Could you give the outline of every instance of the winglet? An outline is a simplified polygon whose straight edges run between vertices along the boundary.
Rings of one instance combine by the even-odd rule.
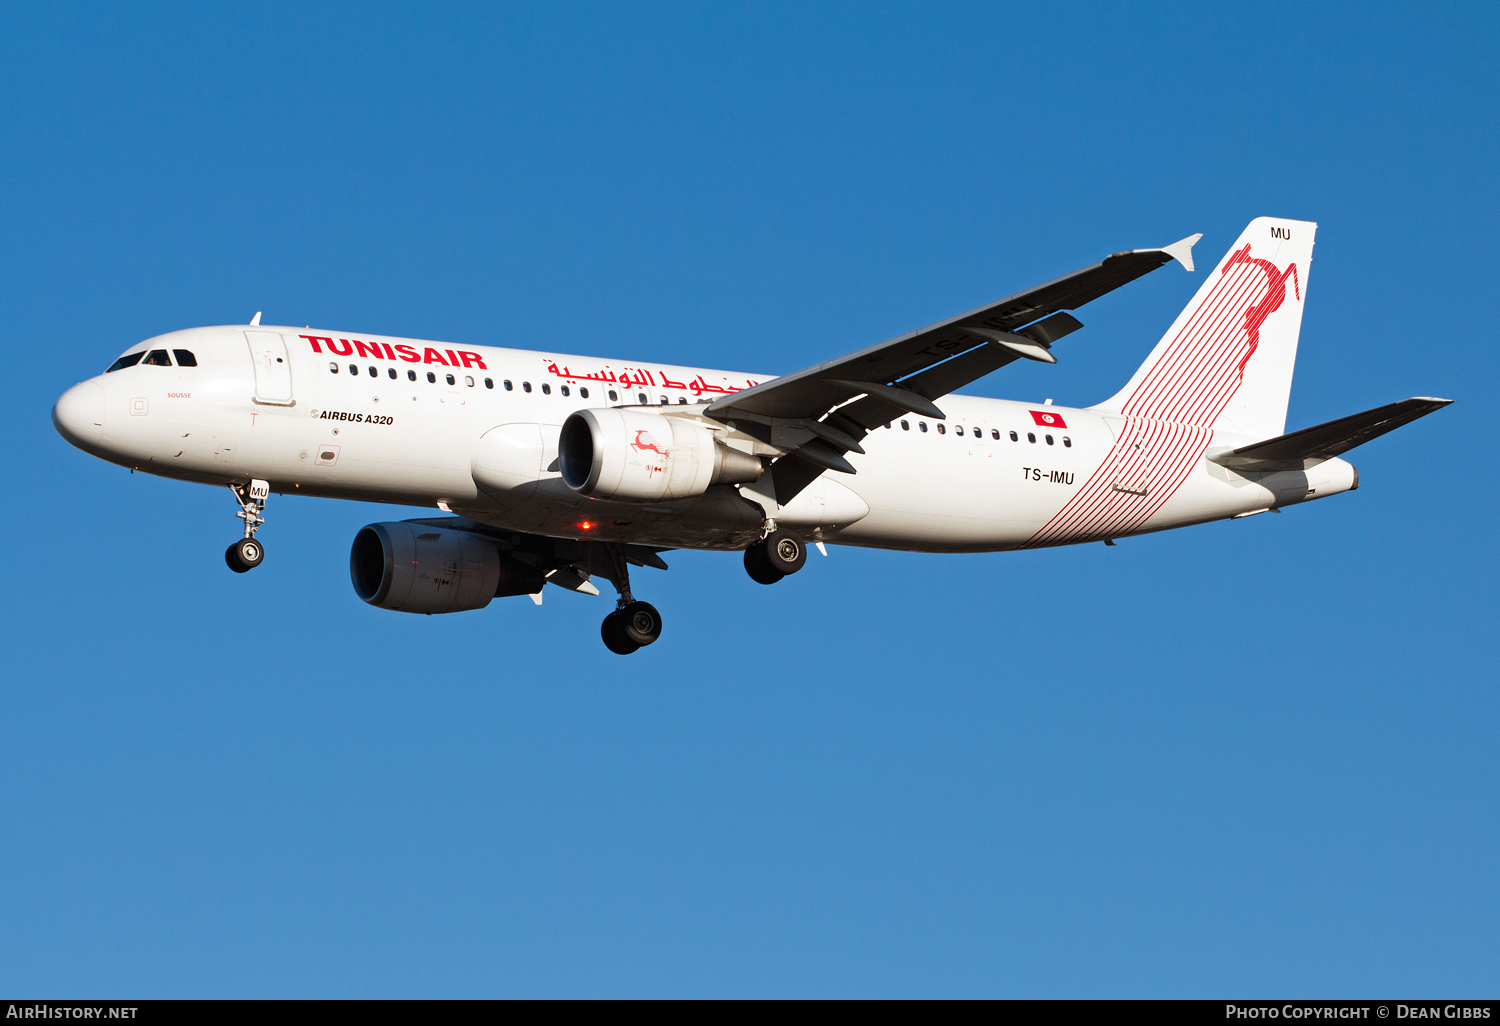
[[[252,326],[259,326],[262,314],[262,311],[257,311],[249,324]]]
[[[1164,252],[1183,265],[1188,272],[1195,272],[1192,251],[1195,244],[1202,238],[1202,234],[1198,233],[1161,248],[1159,252]]]

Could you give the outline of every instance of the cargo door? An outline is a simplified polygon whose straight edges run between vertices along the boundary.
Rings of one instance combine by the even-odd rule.
[[[276,332],[264,331],[245,331],[254,368],[255,384],[255,401],[262,404],[290,406],[294,405],[291,370],[288,351],[282,335]]]

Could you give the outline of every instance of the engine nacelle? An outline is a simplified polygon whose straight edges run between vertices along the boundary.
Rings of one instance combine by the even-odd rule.
[[[649,502],[700,496],[712,485],[758,481],[762,471],[760,459],[723,445],[709,428],[688,418],[612,409],[584,409],[571,414],[562,426],[559,442],[559,469],[566,486],[581,494],[602,499]]]
[[[367,525],[358,532],[350,552],[351,581],[358,596],[369,604],[398,611],[431,614],[484,608],[494,597],[537,593],[546,581],[543,573],[503,555],[492,540],[476,533],[407,522],[390,522]]]

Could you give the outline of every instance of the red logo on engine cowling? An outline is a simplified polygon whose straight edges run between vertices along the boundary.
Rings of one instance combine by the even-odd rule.
[[[630,446],[638,451],[651,451],[657,453],[665,459],[669,457],[669,452],[659,447],[653,436],[646,430],[636,430],[635,439]]]

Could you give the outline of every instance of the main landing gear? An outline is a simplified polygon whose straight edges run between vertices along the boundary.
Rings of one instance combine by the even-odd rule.
[[[643,601],[633,601],[622,604],[604,619],[601,629],[601,635],[606,646],[613,652],[623,655],[631,654],[640,648],[651,644],[659,638],[662,627],[661,617],[655,607]]]
[[[747,572],[752,579],[759,583],[767,585],[778,583],[785,576],[795,573],[805,565],[807,554],[806,546],[802,539],[793,532],[783,529],[774,529],[760,541],[745,549],[744,561]]]
[[[622,546],[609,545],[608,550],[613,566],[612,580],[619,594],[617,608],[605,618],[601,626],[601,635],[606,647],[616,654],[627,655],[653,643],[659,638],[662,630],[662,619],[656,608],[648,603],[632,599],[629,581],[629,565],[624,556]]]
[[[263,514],[270,487],[268,482],[257,479],[251,481],[248,486],[230,485],[231,490],[242,510],[235,515],[245,521],[245,537],[231,544],[225,554],[226,563],[231,570],[237,573],[245,573],[259,565],[264,559],[263,545],[255,538],[255,533],[265,520]]]

